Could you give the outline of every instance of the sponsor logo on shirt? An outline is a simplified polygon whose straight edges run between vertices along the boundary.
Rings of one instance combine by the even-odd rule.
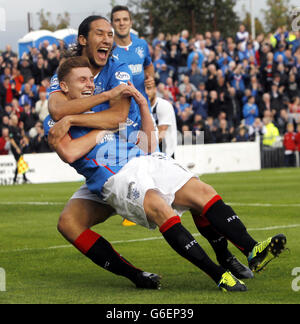
[[[131,70],[133,75],[139,74],[143,72],[143,66],[142,64],[138,64],[134,65],[132,64],[130,65],[129,66],[130,70]]]
[[[130,75],[126,72],[118,71],[120,72],[116,72],[115,75],[116,79],[120,80],[121,81],[126,81],[130,80]]]

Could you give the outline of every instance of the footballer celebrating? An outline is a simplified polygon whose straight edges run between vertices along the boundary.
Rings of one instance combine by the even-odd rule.
[[[209,221],[215,229],[230,239],[248,258],[249,265],[252,270],[257,272],[262,270],[271,260],[282,252],[286,243],[285,235],[280,234],[259,243],[254,240],[248,233],[245,227],[231,207],[225,204],[222,199],[212,187],[202,182],[190,172],[186,170],[172,159],[160,154],[146,155],[135,145],[129,142],[125,143],[118,133],[113,138],[102,141],[85,156],[83,156],[71,164],[78,172],[86,177],[88,188],[100,198],[109,203],[121,215],[145,227],[153,229],[158,225],[164,238],[177,253],[188,260],[211,277],[222,290],[229,291],[246,291],[247,289],[244,283],[236,278],[225,269],[211,261],[204,251],[190,233],[182,225],[179,216],[190,209],[195,219],[201,221]],[[74,69],[82,66],[75,65],[70,61],[66,61],[59,69],[59,78],[61,87],[68,99],[72,98],[71,94],[81,96],[88,92],[83,89],[79,91],[73,91]],[[144,129],[149,137],[154,128],[150,113],[138,96],[134,98],[140,103]],[[67,135],[69,141],[83,136],[87,136],[90,131],[82,128],[72,127]],[[88,229],[73,244],[85,252],[87,244],[84,239],[87,231],[92,232]],[[63,159],[67,160],[64,155],[67,150],[63,143],[59,143],[55,148]],[[90,79],[87,69],[78,72],[87,74],[86,78],[78,74],[77,79]],[[104,156],[103,152],[113,152],[111,159]],[[126,150],[131,154],[124,155],[122,149]],[[58,122],[52,129],[56,128],[62,122]]]

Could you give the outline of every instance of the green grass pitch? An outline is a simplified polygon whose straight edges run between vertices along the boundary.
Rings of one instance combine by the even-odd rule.
[[[176,254],[162,238],[158,230],[150,231],[138,226],[126,228],[121,226],[121,219],[118,215],[93,229],[112,243],[115,249],[131,262],[146,271],[158,273],[162,276],[162,289],[158,291],[137,290],[127,279],[115,276],[97,267],[66,242],[56,230],[58,217],[65,203],[81,184],[73,183],[15,186],[9,187],[0,187],[0,268],[4,268],[6,275],[6,291],[0,291],[0,304],[72,303],[113,304],[195,304],[216,303],[220,304],[291,303],[300,303],[300,292],[292,290],[292,283],[296,278],[292,274],[293,269],[300,266],[300,169],[271,169],[257,172],[205,175],[200,179],[213,185],[226,202],[230,203],[247,227],[251,235],[257,240],[263,240],[278,233],[286,234],[290,251],[284,253],[270,264],[265,271],[246,283],[249,291],[245,293],[224,293],[218,290],[214,282],[199,270]],[[194,234],[198,233],[189,214],[183,216],[183,224]],[[195,238],[215,261],[214,255],[207,241],[199,235]],[[246,264],[246,258],[230,243],[230,250]]]

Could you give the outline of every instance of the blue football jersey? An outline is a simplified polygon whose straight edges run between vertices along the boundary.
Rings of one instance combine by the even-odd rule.
[[[126,128],[119,133],[111,134],[107,134],[98,145],[84,157],[74,162],[71,166],[75,168],[77,172],[86,178],[86,182],[90,191],[95,193],[101,197],[101,191],[104,184],[109,178],[115,174],[131,159],[136,156],[145,155],[136,145],[138,132],[141,127],[141,119],[138,105],[132,100],[128,116]],[[123,83],[133,82],[131,70],[128,67],[128,65],[112,58],[110,58],[105,66],[99,74],[94,77],[95,89],[94,94],[98,94],[111,89]],[[78,138],[87,134],[92,129],[80,127],[72,127],[69,132],[72,139]],[[61,90],[57,75],[52,76],[50,88],[50,95]],[[49,115],[44,122],[45,135],[47,135],[50,129],[55,123]],[[105,102],[93,108],[91,112],[100,112],[109,109],[109,102]]]
[[[85,177],[87,186],[91,192],[95,193],[98,197],[102,198],[102,187],[108,179],[117,173],[133,158],[145,155],[143,151],[131,141],[122,138],[119,133],[107,133],[95,147],[87,154],[70,165],[81,175]],[[73,139],[77,139],[89,133],[92,129],[80,127],[70,127],[69,136]],[[44,120],[44,125],[45,135],[47,136],[50,130],[55,124],[50,115]]]
[[[94,76],[95,89],[94,94],[99,94],[105,91],[108,91],[121,84],[128,83],[129,80],[133,83],[132,73],[127,64],[113,58],[110,58],[105,66],[98,75]],[[128,133],[129,134],[132,132],[137,132],[141,127],[141,120],[140,115],[139,108],[136,102],[132,99],[127,121]],[[62,91],[60,87],[58,77],[56,73],[51,79],[50,86],[50,95],[56,92],[60,92]],[[91,109],[95,112],[103,111],[109,108],[109,102],[106,102]]]
[[[131,39],[132,43],[128,46],[124,47],[120,46],[116,46],[113,52],[113,56],[120,61],[127,63],[132,73],[133,77],[133,83],[136,88],[147,98],[148,98],[145,91],[144,78],[144,69],[149,66],[152,62],[151,56],[150,54],[148,45],[146,41],[135,36],[131,35]]]

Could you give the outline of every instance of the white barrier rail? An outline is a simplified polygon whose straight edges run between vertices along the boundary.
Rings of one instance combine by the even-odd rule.
[[[56,153],[46,153],[44,154],[30,154],[24,155],[24,160],[28,163],[29,167],[29,171],[26,173],[26,177],[30,180],[30,182],[35,184],[42,183],[71,182],[82,181],[85,179],[82,176],[78,175],[76,171],[66,163],[62,162],[59,158]],[[14,173],[15,175],[16,163],[14,157],[11,155],[7,156],[0,156],[0,185],[9,185],[13,183]],[[18,182],[22,184],[22,176],[18,175]]]
[[[176,160],[196,174],[203,174],[225,172],[252,171],[261,169],[260,144],[257,142],[245,143],[238,143],[203,145],[190,145],[178,146],[176,154]],[[82,181],[85,179],[77,173],[74,169],[60,160],[56,153],[46,153],[44,154],[32,154],[24,155],[24,160],[29,164],[29,170],[26,175],[30,182],[35,184],[42,183],[71,182]],[[16,164],[13,155],[7,156],[0,156],[0,185],[12,185],[16,167]],[[22,183],[22,176],[18,175],[18,182]]]
[[[242,143],[210,144],[208,145],[190,145],[178,146],[175,156],[176,160],[196,174],[205,174],[229,172],[236,172],[261,170],[261,163],[260,146],[259,142],[244,142]]]

